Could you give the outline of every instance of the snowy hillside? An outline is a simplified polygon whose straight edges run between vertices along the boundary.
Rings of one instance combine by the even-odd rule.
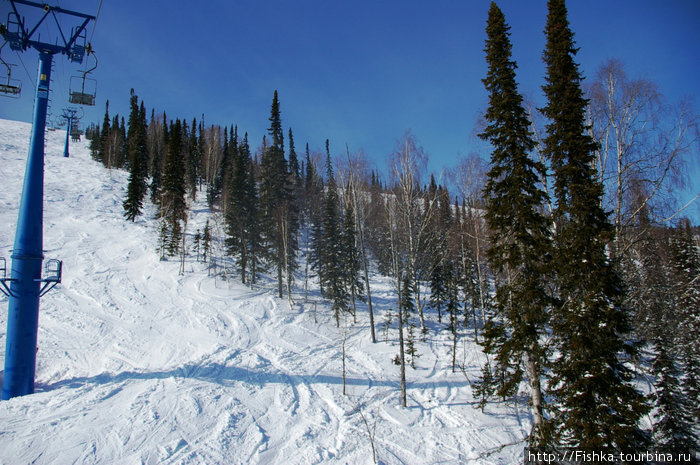
[[[314,464],[318,463],[373,464],[370,432],[373,436],[379,464],[510,464],[522,461],[523,440],[531,426],[525,407],[489,406],[483,414],[475,406],[469,381],[478,378],[482,357],[469,336],[459,354],[467,371],[451,374],[448,333],[432,331],[420,345],[417,369],[408,369],[408,409],[399,407],[399,370],[391,361],[399,349],[391,342],[398,336],[390,331],[388,341],[370,344],[366,308],[359,313],[357,324],[347,321],[347,396],[342,395],[341,344],[346,329],[337,329],[327,306],[319,303],[316,316],[299,291],[293,306],[276,297],[273,283],[252,289],[210,275],[205,265],[188,256],[184,277],[178,275],[178,261],[159,261],[156,251],[157,233],[151,206],[134,224],[123,220],[122,209],[127,173],[107,170],[90,159],[86,141],[71,145],[71,158],[62,157],[65,131],[47,133],[45,180],[44,256],[64,260],[63,283],[41,299],[36,394],[0,402],[0,464]],[[29,124],[0,120],[0,255],[10,260],[29,138]],[[379,322],[395,301],[388,280],[378,277],[372,282]],[[0,370],[3,366],[8,299],[0,294]],[[209,214],[204,204],[193,205],[188,234],[203,226]]]

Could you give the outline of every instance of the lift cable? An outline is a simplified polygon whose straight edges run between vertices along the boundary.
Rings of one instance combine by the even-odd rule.
[[[93,30],[91,34],[90,39],[88,43],[91,43],[94,35],[97,23],[102,5],[102,0],[100,0],[94,22],[93,23]]]
[[[31,83],[33,87],[36,87],[36,83],[30,72],[28,70],[22,59],[22,57],[19,51],[15,51],[16,54]]]

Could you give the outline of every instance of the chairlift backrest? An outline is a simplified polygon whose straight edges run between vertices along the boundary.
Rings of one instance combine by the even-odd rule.
[[[96,81],[83,75],[84,76],[73,76],[70,81],[69,98],[69,102],[73,104],[92,106],[95,106],[96,92]]]

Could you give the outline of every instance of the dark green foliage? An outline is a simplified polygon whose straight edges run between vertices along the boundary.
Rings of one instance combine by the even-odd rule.
[[[430,298],[431,306],[438,311],[438,321],[442,323],[442,309],[447,303],[449,297],[448,288],[450,281],[454,278],[450,261],[451,257],[448,248],[447,237],[450,231],[452,220],[451,207],[448,190],[442,186],[436,188],[434,179],[431,175],[431,181],[429,189],[429,198],[437,200],[439,204],[438,214],[433,216],[434,220],[431,225],[430,240],[431,246],[426,248],[430,253],[429,257],[430,267],[430,282],[431,294]]]
[[[537,181],[545,169],[541,163],[533,161],[528,155],[535,145],[529,130],[529,123],[515,79],[516,64],[511,59],[511,44],[509,38],[509,29],[501,10],[492,2],[487,24],[486,59],[489,66],[486,78],[482,80],[489,95],[489,106],[485,115],[487,126],[479,136],[490,143],[493,149],[484,193],[486,197],[486,217],[491,233],[487,255],[491,267],[500,277],[495,298],[495,313],[487,323],[484,334],[484,351],[494,357],[493,364],[484,370],[493,370],[493,376],[484,376],[494,384],[484,383],[484,389],[504,398],[514,395],[526,372],[523,364],[527,361],[532,364],[529,368],[537,379],[531,379],[529,383],[538,389],[543,367],[546,363],[546,348],[539,342],[546,329],[550,299],[547,293],[547,270],[551,249],[549,222],[542,212],[546,198]],[[542,405],[533,402],[536,427],[542,428],[543,420]],[[540,431],[533,431],[531,442],[541,445],[543,441]],[[541,392],[532,392],[533,399],[542,397]]]
[[[99,138],[99,145],[98,143],[99,151],[97,156],[100,161],[102,161],[103,165],[108,166],[107,162],[108,158],[108,149],[110,130],[109,103],[107,99],[105,107],[105,113],[103,121]]]
[[[322,266],[323,244],[323,220],[324,196],[323,192],[324,186],[323,179],[317,174],[316,169],[310,158],[307,143],[306,160],[306,170],[304,192],[305,217],[310,224],[310,237],[307,238],[307,247],[308,249],[307,262],[313,271],[319,272]],[[319,276],[321,291],[322,295],[324,292],[323,281]]]
[[[155,117],[155,112],[152,112],[152,115],[148,133],[149,143],[149,149],[151,157],[150,166],[151,178],[151,182],[149,186],[151,200],[155,205],[160,201],[162,181],[162,177],[164,153],[166,149],[168,135],[166,118],[164,114],[162,122]]]
[[[183,133],[183,125],[178,118],[169,131],[169,143],[164,165],[163,181],[159,215],[167,226],[167,248],[169,256],[175,255],[179,250],[183,232],[183,224],[186,220],[187,212],[187,206],[185,198],[186,190],[186,181],[185,177],[186,171],[184,152],[186,145],[186,137]]]
[[[201,164],[201,155],[199,141],[197,134],[198,127],[196,117],[192,122],[188,143],[187,176],[187,188],[193,201],[196,200],[196,195],[198,187],[198,182],[200,175],[199,171]]]
[[[547,37],[544,60],[547,67],[546,84],[543,88],[548,104],[541,110],[549,120],[543,151],[550,160],[554,176],[556,234],[553,267],[557,274],[558,305],[554,309],[551,321],[559,355],[553,363],[551,389],[556,407],[553,422],[562,444],[592,449],[616,448],[627,452],[645,445],[645,436],[639,427],[639,419],[648,409],[643,396],[633,386],[631,373],[625,362],[637,355],[637,347],[627,340],[631,328],[621,280],[606,254],[606,246],[613,238],[612,227],[601,207],[603,189],[596,176],[594,158],[595,143],[589,135],[585,122],[586,104],[580,85],[582,79],[573,58],[577,51],[567,17],[567,11],[563,0],[550,0],[545,32]]]
[[[327,180],[325,198],[322,214],[320,231],[316,231],[321,239],[315,244],[319,246],[317,271],[326,297],[332,302],[332,307],[337,325],[340,325],[340,315],[348,309],[348,297],[346,287],[346,279],[342,243],[342,233],[339,204],[336,181],[333,172],[328,139],[326,145],[327,158],[326,162]]]
[[[206,262],[209,254],[211,243],[211,232],[209,224],[209,220],[207,219],[203,233],[202,238],[202,262]]]
[[[199,229],[197,229],[196,233],[193,240],[194,244],[193,244],[196,256],[196,261],[199,262],[200,258],[200,251],[202,236]]]
[[[687,398],[681,388],[680,381],[680,374],[668,349],[670,344],[661,337],[655,343],[656,354],[652,362],[652,373],[655,378],[655,407],[654,416],[656,420],[654,424],[653,435],[654,447],[661,452],[678,454],[698,450],[698,438],[693,429],[694,424],[693,411],[697,404],[697,398],[693,399]]]
[[[671,241],[670,253],[672,290],[675,306],[674,318],[670,323],[672,327],[683,328],[676,334],[675,343],[684,372],[683,385],[683,391],[691,406],[696,421],[700,424],[700,348],[698,344],[700,337],[700,255],[689,221],[683,220],[673,235]]]
[[[221,160],[216,168],[215,175],[212,183],[208,186],[207,193],[207,203],[210,208],[213,208],[220,203],[222,192],[226,178],[227,169],[229,166],[229,148],[228,127],[224,127],[222,154]]]
[[[271,261],[277,271],[278,287],[278,295],[282,298],[283,290],[283,273],[287,272],[287,278],[291,279],[290,273],[296,268],[296,255],[294,209],[293,195],[289,181],[289,173],[287,163],[284,154],[284,146],[279,103],[277,91],[275,91],[271,108],[270,125],[268,133],[271,137],[272,143],[262,154],[260,166],[260,179],[259,186],[261,215],[263,220],[262,229],[265,241],[271,253]]]
[[[127,196],[123,204],[125,219],[133,221],[140,214],[143,207],[143,202],[147,192],[148,162],[145,109],[144,105],[138,106],[138,99],[132,88],[130,101],[131,109],[129,120],[129,129],[126,138],[127,159],[129,163],[130,173],[127,190]]]
[[[356,224],[355,211],[350,201],[346,207],[342,229],[342,245],[341,256],[344,260],[343,269],[346,281],[345,285],[351,300],[353,316],[356,317],[355,305],[356,300],[365,301],[363,294],[365,291],[365,286],[360,274],[362,265],[360,254],[357,243]],[[347,188],[348,192],[350,188],[348,184]]]
[[[89,149],[90,147],[91,158],[96,161],[100,161],[100,149],[101,131],[99,125],[95,126],[94,123],[86,132],[86,138],[90,139]]]
[[[415,369],[415,365],[416,359],[420,357],[416,345],[416,328],[415,321],[416,308],[414,300],[414,292],[413,281],[406,272],[402,281],[401,292],[399,296],[400,304],[400,310],[402,314],[401,322],[406,329],[405,346],[405,355],[410,356],[410,366]]]
[[[256,274],[260,269],[259,263],[262,245],[261,240],[259,223],[257,190],[256,190],[254,165],[251,157],[247,133],[236,151],[229,182],[227,190],[226,213],[225,217],[227,232],[226,244],[228,253],[234,257],[239,267],[243,284],[249,282],[254,283],[256,279]]]

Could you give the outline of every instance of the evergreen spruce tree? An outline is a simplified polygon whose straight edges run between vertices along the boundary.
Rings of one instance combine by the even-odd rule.
[[[141,214],[144,198],[146,194],[147,164],[148,158],[146,140],[145,109],[142,104],[140,108],[138,105],[138,98],[135,94],[132,88],[130,102],[131,110],[129,118],[129,130],[126,137],[127,157],[129,162],[130,172],[127,190],[127,196],[123,204],[125,218],[133,222],[137,216]]]
[[[229,148],[228,127],[224,127],[224,134],[222,144],[222,155],[221,159],[217,165],[213,181],[208,187],[207,192],[207,203],[210,208],[213,208],[220,203],[222,192],[226,178],[227,169],[229,166]]]
[[[554,213],[555,226],[553,267],[557,274],[558,303],[554,308],[551,320],[558,356],[553,362],[551,388],[555,405],[554,428],[562,444],[595,450],[610,448],[625,451],[639,450],[648,440],[638,425],[640,418],[648,409],[645,400],[632,383],[632,374],[624,362],[637,355],[636,345],[626,340],[631,329],[621,280],[606,253],[606,247],[613,239],[613,229],[602,207],[603,188],[595,173],[594,144],[585,123],[587,102],[581,89],[582,78],[574,59],[576,51],[564,0],[549,0],[544,58],[547,69],[545,91],[547,105],[541,110],[549,120],[543,148],[553,170],[556,205]]]
[[[96,161],[100,161],[100,140],[101,130],[99,125],[95,126],[92,126],[92,130],[88,133],[86,130],[86,137],[89,137],[90,141],[89,148],[90,148],[91,158]]]
[[[114,161],[113,166],[116,168],[120,168],[129,167],[129,161],[127,155],[127,143],[126,145],[127,132],[124,117],[119,118],[117,114],[115,118],[113,127],[116,128],[113,132],[113,142],[115,149],[113,150],[114,156]]]
[[[414,298],[414,292],[413,281],[407,273],[405,273],[401,288],[400,299],[400,308],[403,318],[400,320],[406,329],[405,346],[405,355],[410,356],[410,367],[416,369],[415,363],[417,358],[420,357],[416,345],[416,328],[415,321],[416,308]]]
[[[164,165],[163,184],[163,189],[160,204],[160,216],[165,220],[168,230],[168,253],[173,257],[179,250],[183,232],[182,225],[186,218],[187,212],[187,206],[185,198],[186,191],[185,162],[183,154],[185,140],[182,134],[182,124],[178,118],[169,131],[169,145]]]
[[[167,124],[164,114],[162,122],[155,118],[155,112],[152,110],[151,121],[149,125],[149,137],[150,145],[149,149],[151,157],[150,166],[151,178],[151,182],[149,186],[151,200],[155,205],[160,201],[162,181],[162,166],[164,155],[163,153],[167,144]]]
[[[194,244],[194,249],[196,256],[196,261],[199,262],[201,241],[202,237],[199,229],[197,229],[196,233],[193,240]]]
[[[434,246],[426,248],[430,251],[430,282],[431,294],[430,298],[431,306],[438,311],[438,322],[442,322],[442,308],[448,303],[448,281],[451,277],[450,258],[448,251],[447,236],[451,226],[451,208],[448,191],[441,186],[436,188],[434,178],[431,174],[431,180],[429,192],[435,189],[435,195],[429,194],[430,198],[437,199],[439,203],[438,214],[433,216],[432,229],[430,236],[430,241]]]
[[[263,221],[262,225],[265,239],[271,252],[271,260],[277,271],[278,289],[279,298],[283,296],[283,273],[295,268],[289,265],[289,260],[294,260],[294,256],[289,251],[294,248],[290,243],[292,208],[291,203],[292,197],[289,187],[289,176],[287,164],[284,154],[284,144],[278,95],[275,91],[271,108],[270,125],[268,133],[271,137],[272,142],[269,148],[263,152],[261,159],[260,192],[260,202]]]
[[[337,326],[339,326],[341,313],[348,310],[348,297],[346,287],[346,282],[342,245],[340,213],[336,182],[334,177],[329,148],[329,141],[326,139],[326,148],[327,158],[326,162],[327,180],[327,187],[323,211],[321,240],[319,244],[321,248],[319,268],[319,277],[323,285],[325,295],[332,303],[332,307]]]
[[[225,216],[227,236],[226,243],[228,254],[234,257],[239,267],[243,284],[247,283],[250,261],[254,260],[261,245],[258,231],[257,200],[253,165],[246,133],[244,138],[235,152],[232,169],[227,190],[226,212]]]
[[[457,346],[459,334],[459,301],[460,303],[457,270],[452,261],[447,260],[443,272],[446,278],[446,310],[449,320],[448,329],[452,335],[452,372],[455,373],[456,369],[456,364]]]
[[[298,268],[297,256],[299,248],[299,238],[301,205],[302,187],[299,163],[295,148],[292,130],[290,128],[288,133],[289,137],[289,162],[287,163],[288,171],[287,175],[285,207],[286,224],[284,228],[284,237],[286,253],[285,262],[285,271],[287,288],[289,293],[293,283],[294,273]]]
[[[483,82],[489,94],[489,106],[485,115],[487,126],[479,136],[492,145],[491,164],[484,191],[486,196],[486,217],[491,233],[487,257],[493,270],[501,276],[495,298],[495,313],[486,325],[484,348],[486,353],[495,357],[495,363],[489,369],[494,370],[492,392],[504,398],[514,395],[521,381],[529,379],[533,415],[533,430],[530,437],[530,445],[541,446],[544,442],[544,398],[541,385],[547,353],[541,342],[546,326],[550,299],[547,293],[547,278],[545,270],[551,251],[548,221],[542,213],[546,195],[538,186],[538,180],[546,169],[528,155],[535,145],[529,130],[529,122],[515,79],[516,63],[512,61],[509,28],[500,9],[492,1],[487,22],[486,59],[489,66],[487,76]]]
[[[225,243],[227,250],[227,254],[235,257],[239,255],[244,263],[245,261],[244,243],[245,229],[245,222],[241,221],[244,216],[244,206],[246,202],[244,195],[244,191],[247,178],[247,161],[243,157],[240,150],[237,148],[235,149],[230,172],[228,177],[225,204],[225,218],[227,236]],[[242,272],[242,279],[245,284],[245,274]]]
[[[356,301],[365,301],[364,295],[365,289],[364,281],[361,278],[361,262],[360,253],[357,244],[356,224],[355,211],[352,202],[349,202],[346,208],[341,232],[342,242],[341,258],[345,261],[342,266],[344,272],[346,283],[346,288],[350,298],[350,306],[356,323]],[[351,189],[348,185],[347,190]]]
[[[305,219],[310,225],[310,237],[307,237],[307,264],[319,277],[321,293],[324,294],[324,283],[320,272],[323,261],[323,217],[322,213],[324,202],[323,185],[323,180],[317,172],[316,168],[310,157],[309,147],[307,143],[306,148],[306,155],[304,183],[304,201]]]
[[[290,183],[294,192],[295,199],[299,197],[298,191],[301,190],[302,186],[301,172],[298,157],[295,150],[295,146],[292,129],[290,128],[288,132],[289,158],[288,166],[289,166]]]
[[[700,335],[700,253],[695,241],[693,231],[688,220],[683,220],[672,236],[670,250],[672,293],[674,302],[674,320],[671,324],[675,327],[684,328],[676,334],[674,346],[681,362],[684,374],[682,386],[697,422],[700,423],[700,350],[698,343]]]
[[[246,200],[244,212],[244,220],[246,225],[244,242],[245,246],[246,262],[246,270],[249,270],[249,282],[251,285],[256,283],[258,273],[264,270],[264,245],[261,225],[262,223],[258,192],[256,182],[256,165],[254,161],[251,157],[248,139],[248,134],[246,132],[240,149],[241,157],[248,161],[246,170],[247,174],[247,178],[244,189],[244,196]]]
[[[201,163],[201,153],[197,135],[198,125],[195,117],[192,122],[190,136],[188,142],[188,152],[189,154],[187,166],[187,176],[188,190],[193,201],[195,201],[198,187],[199,171],[199,167]]]
[[[105,167],[110,168],[109,161],[109,148],[111,128],[110,126],[109,107],[109,100],[107,99],[105,107],[105,113],[103,121],[99,138],[99,148],[98,157]]]
[[[202,262],[206,262],[209,254],[211,243],[211,230],[209,224],[209,219],[207,219],[203,232],[202,239]]]
[[[654,415],[656,419],[653,429],[653,440],[654,446],[659,452],[677,454],[683,453],[687,454],[699,449],[698,437],[693,430],[694,424],[693,409],[697,404],[697,397],[693,400],[686,398],[680,384],[680,374],[671,355],[668,351],[669,343],[661,337],[655,343],[656,353],[652,362],[652,373],[655,378],[655,408]]]

